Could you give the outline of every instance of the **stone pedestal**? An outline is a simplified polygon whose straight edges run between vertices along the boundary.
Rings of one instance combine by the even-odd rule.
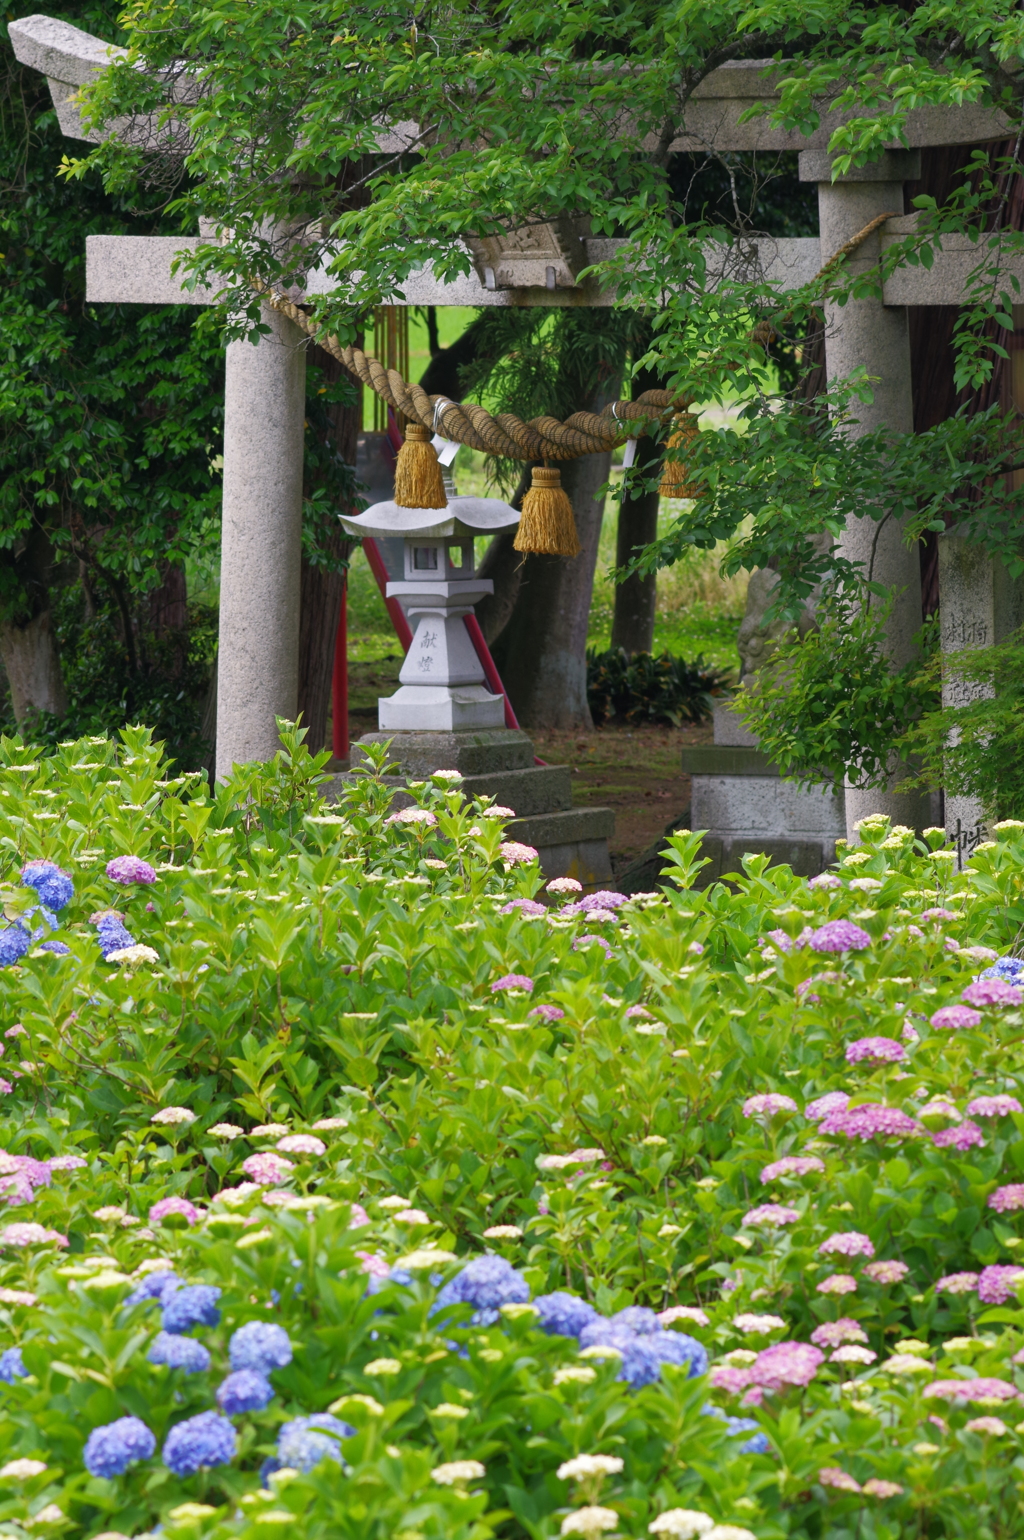
[[[740,858],[746,854],[767,854],[775,864],[789,864],[799,876],[816,876],[835,859],[835,841],[846,833],[843,793],[820,788],[803,790],[781,779],[778,770],[757,747],[757,741],[725,703],[717,703],[714,712],[715,744],[686,748],[682,755],[682,770],[692,776],[691,828],[707,830],[701,853],[712,861],[702,872],[701,886],[729,872],[741,871]]]
[[[995,645],[1004,641],[1024,624],[1024,587],[1020,579],[1014,579],[979,546],[972,545],[953,530],[939,537],[939,565],[941,637],[942,653],[948,654]],[[961,863],[978,843],[988,837],[985,810],[977,798],[945,796],[945,828],[950,839],[955,841]],[[984,685],[967,682],[954,676],[943,679],[942,702],[944,707],[962,706],[991,692]]]
[[[477,731],[377,732],[363,735],[352,747],[352,768],[365,761],[364,744],[388,744],[390,757],[401,773],[387,782],[396,788],[395,807],[412,805],[413,797],[401,789],[407,780],[421,780],[437,769],[458,769],[464,778],[460,788],[468,797],[487,796],[518,814],[506,825],[507,837],[537,848],[545,878],[572,876],[588,891],[611,886],[613,879],[607,841],[614,831],[614,813],[608,808],[572,808],[570,768],[535,764],[532,740],[521,730],[497,728]]]

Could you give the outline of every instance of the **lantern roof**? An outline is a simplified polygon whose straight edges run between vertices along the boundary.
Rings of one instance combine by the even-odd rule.
[[[340,516],[340,521],[348,533],[357,537],[368,535],[373,537],[402,536],[406,537],[469,538],[477,534],[487,534],[518,525],[521,514],[502,500],[467,496],[455,496],[450,498],[446,509],[403,508],[392,500],[374,504],[358,516]]]

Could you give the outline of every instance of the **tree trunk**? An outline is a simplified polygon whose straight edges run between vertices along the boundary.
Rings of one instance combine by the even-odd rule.
[[[500,634],[509,621],[518,598],[524,567],[524,556],[514,549],[515,528],[499,532],[492,540],[480,565],[480,575],[493,581],[494,593],[479,601],[475,607],[476,615],[488,647]],[[523,498],[531,483],[533,466],[527,463],[522,470],[517,488],[510,500],[512,507],[520,511]]]
[[[610,474],[611,454],[588,455],[561,467],[563,485],[573,504],[581,550],[575,559],[532,554],[526,558],[514,611],[494,649],[495,661],[520,722],[526,728],[592,729],[593,723],[587,699],[585,653],[590,606],[604,503],[598,492]]]
[[[45,531],[34,525],[27,533],[24,544],[13,559],[14,575],[22,591],[21,608],[13,608],[0,624],[0,657],[7,675],[15,718],[21,730],[38,714],[66,715],[68,707],[56,637],[53,628],[48,585],[51,575],[52,551]]]
[[[303,557],[301,572],[298,708],[307,731],[306,745],[313,754],[324,748],[331,695],[335,638],[338,624],[344,574],[311,564]],[[357,438],[361,421],[361,384],[351,377],[359,392],[352,407],[334,406],[330,411],[329,445],[344,463],[355,466]],[[329,383],[336,383],[344,367],[323,349],[311,346],[308,361],[316,365]],[[339,524],[330,541],[330,554],[336,560],[344,559],[352,546]]]
[[[610,646],[623,649],[629,656],[639,653],[649,653],[653,650],[657,591],[656,573],[646,576],[632,574],[616,586]],[[652,543],[657,535],[660,495],[656,489],[628,499],[625,494],[619,505],[616,547],[616,565],[623,568],[641,548]]]
[[[187,659],[188,641],[187,631],[188,617],[186,572],[184,566],[165,562],[162,569],[163,579],[159,587],[148,595],[150,629],[158,641],[167,640],[170,644],[163,666],[171,678],[178,678],[183,673]]]

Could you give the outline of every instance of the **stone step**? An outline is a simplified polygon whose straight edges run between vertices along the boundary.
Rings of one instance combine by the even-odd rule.
[[[352,746],[351,767],[355,768],[365,758],[361,746],[369,743],[388,744],[390,760],[399,767],[399,774],[405,778],[424,779],[439,768],[459,770],[466,777],[494,774],[498,772],[532,768],[534,764],[533,744],[524,731],[505,728],[475,730],[426,732],[373,732],[365,734]]]
[[[521,769],[467,776],[459,788],[468,797],[492,797],[498,805],[509,807],[521,818],[570,810],[572,806],[571,775],[569,767],[545,765]]]
[[[508,838],[537,848],[541,868],[546,880],[567,875],[579,881],[586,892],[614,885],[607,840],[614,832],[614,812],[608,808],[578,808],[518,818],[506,826]]]

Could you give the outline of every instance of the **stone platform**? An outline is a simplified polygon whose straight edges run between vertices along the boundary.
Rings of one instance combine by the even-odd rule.
[[[495,728],[473,731],[401,732],[375,732],[363,735],[352,747],[351,768],[366,760],[363,745],[386,744],[399,774],[385,781],[396,789],[396,807],[411,805],[414,799],[402,789],[408,780],[424,779],[437,769],[458,769],[464,778],[460,788],[468,797],[487,796],[514,810],[517,816],[506,825],[508,838],[536,847],[545,879],[571,875],[589,892],[610,885],[613,879],[607,841],[614,831],[614,813],[608,808],[572,808],[570,771],[567,766],[536,765],[532,740],[521,730]]]

